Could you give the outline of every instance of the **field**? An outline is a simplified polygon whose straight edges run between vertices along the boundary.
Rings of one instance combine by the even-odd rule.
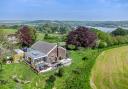
[[[13,34],[18,30],[14,29],[0,29],[0,31],[3,30],[6,35],[11,34]]]
[[[116,48],[105,51],[98,57],[96,63],[93,68],[92,70],[92,74],[90,83],[93,89],[128,89],[128,46],[124,46],[122,47]]]

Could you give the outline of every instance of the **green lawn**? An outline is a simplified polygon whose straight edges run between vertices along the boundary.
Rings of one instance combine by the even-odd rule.
[[[9,34],[13,34],[18,30],[15,29],[0,29],[1,30],[3,30],[7,36]]]
[[[32,71],[31,68],[24,63],[19,63],[21,64],[15,64],[5,65],[3,66],[3,70],[1,76],[2,74],[2,79],[6,80],[9,82],[5,85],[1,85],[0,88],[1,89],[16,89],[16,88],[18,85],[24,89],[36,89],[40,88],[42,89],[45,85],[45,81],[51,73],[51,72],[44,74],[39,74],[39,75]],[[13,75],[17,75],[18,77],[19,78],[24,80],[28,80],[32,82],[28,84],[19,84],[13,81],[12,77]]]
[[[90,84],[92,85],[93,89],[128,89],[128,46],[122,46],[124,47],[115,48],[105,51],[98,57],[96,63],[93,68],[92,70],[92,74]]]

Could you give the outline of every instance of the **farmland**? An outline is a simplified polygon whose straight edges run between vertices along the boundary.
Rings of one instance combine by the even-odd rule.
[[[93,89],[128,89],[128,66],[127,68],[128,60],[128,46],[124,46],[122,47],[116,48],[105,51],[98,57],[96,63],[93,68],[92,71],[91,82],[91,86],[92,84]]]

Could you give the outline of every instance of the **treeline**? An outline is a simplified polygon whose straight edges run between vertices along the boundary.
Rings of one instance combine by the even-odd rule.
[[[48,24],[44,24],[38,25],[36,27],[37,31],[45,33],[56,33],[65,34],[72,30],[72,27],[70,25],[62,24],[50,23],[46,23]]]
[[[44,33],[56,33],[65,34],[72,30],[72,27],[69,25],[65,24],[51,23],[45,23],[47,24],[43,24],[31,25],[27,25],[34,28],[36,29],[34,30]],[[17,29],[25,25],[0,25],[0,29]]]
[[[20,25],[0,25],[0,29],[17,29],[22,26]]]
[[[93,31],[97,34],[98,38],[97,45],[99,48],[103,48],[109,46],[117,45],[124,44],[128,44],[128,30],[126,29],[120,28],[118,28],[116,29],[110,33],[106,33],[96,29],[93,29]]]
[[[118,28],[111,32],[112,33],[107,33],[100,30],[93,28],[79,27],[75,30],[70,32],[68,35],[66,43],[66,47],[69,49],[77,49],[81,47],[90,48],[102,48],[110,46],[124,44],[128,44],[128,30],[122,28]]]

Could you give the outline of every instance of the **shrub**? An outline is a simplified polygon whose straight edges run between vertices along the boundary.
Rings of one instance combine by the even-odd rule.
[[[56,79],[57,78],[53,75],[51,75],[48,80],[45,81],[53,83]]]
[[[0,80],[0,85],[4,85],[9,81],[4,80]]]
[[[44,89],[53,89],[54,85],[54,80],[55,82],[56,78],[54,75],[52,75],[46,80],[46,84]]]
[[[75,45],[69,45],[68,44],[67,49],[72,50],[76,50],[77,49]]]
[[[82,60],[84,61],[89,59],[87,57],[83,57]]]
[[[103,48],[107,47],[107,43],[102,41],[99,43],[99,48]]]
[[[64,74],[64,69],[62,68],[60,68],[57,75],[60,77],[62,77]]]

